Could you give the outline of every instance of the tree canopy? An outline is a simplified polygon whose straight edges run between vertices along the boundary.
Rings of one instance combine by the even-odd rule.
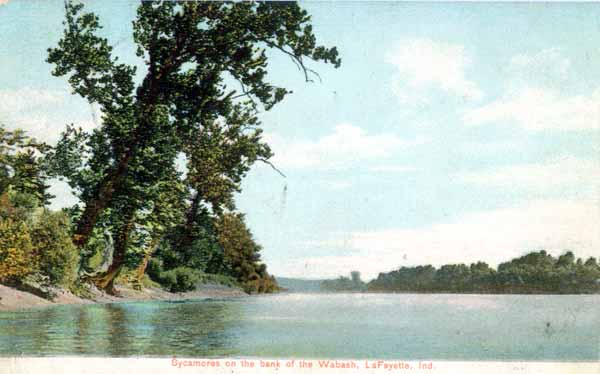
[[[88,134],[75,126],[68,127],[50,158],[54,175],[65,177],[81,201],[73,234],[73,242],[83,250],[101,227],[109,227],[114,241],[113,261],[107,270],[93,278],[100,287],[110,291],[114,279],[126,261],[127,253],[142,234],[155,243],[172,227],[180,225],[191,231],[199,209],[208,205],[215,216],[234,208],[233,193],[239,191],[241,180],[256,161],[267,162],[272,153],[261,137],[259,110],[269,110],[292,91],[268,82],[268,50],[287,55],[310,82],[316,73],[307,66],[307,61],[318,61],[340,66],[337,48],[328,48],[317,44],[308,13],[295,2],[206,2],[172,1],[141,2],[132,27],[137,56],[144,61],[146,72],[139,76],[136,67],[119,62],[108,40],[100,36],[100,21],[96,14],[85,12],[82,4],[67,0],[64,33],[57,46],[48,50],[48,62],[54,65],[53,75],[67,77],[73,92],[98,105],[102,113],[102,125]],[[168,193],[161,186],[179,185],[178,200],[162,206],[157,202]],[[178,171],[175,163],[182,157],[186,160],[187,176]],[[160,219],[179,216],[187,221]]]
[[[600,293],[600,269],[595,258],[591,257],[586,260],[577,259],[570,250],[556,258],[543,250],[538,252],[532,252],[525,255],[500,264],[496,270],[483,262],[478,262],[470,265],[460,264],[454,264],[444,265],[437,269],[430,265],[411,267],[404,267],[388,273],[382,273],[375,279],[368,284],[368,290],[376,292],[405,292],[510,293]]]

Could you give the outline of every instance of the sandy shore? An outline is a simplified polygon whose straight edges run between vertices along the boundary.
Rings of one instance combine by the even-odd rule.
[[[116,287],[121,294],[120,298],[99,292],[94,295],[93,299],[85,299],[74,295],[68,291],[63,290],[59,291],[56,298],[51,301],[37,296],[27,292],[20,291],[0,284],[0,311],[13,311],[23,309],[43,307],[55,305],[109,303],[150,300],[186,300],[212,298],[225,298],[246,296],[248,295],[239,289],[218,285],[207,284],[201,286],[198,290],[182,293],[173,293],[157,288],[149,288],[139,291],[123,287]]]

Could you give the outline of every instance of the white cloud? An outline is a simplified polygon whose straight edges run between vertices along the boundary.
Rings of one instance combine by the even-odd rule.
[[[583,130],[600,128],[600,87],[593,91],[576,94],[567,94],[573,75],[569,74],[571,69],[571,60],[557,48],[548,48],[535,53],[521,54],[512,57],[509,62],[507,70],[509,74],[506,80],[505,93],[493,101],[479,107],[467,110],[464,114],[463,119],[467,125],[479,125],[487,123],[513,123],[531,131],[538,131],[547,129],[564,130]]]
[[[52,91],[25,87],[13,90],[5,89],[0,89],[0,113],[15,113],[24,114],[29,111],[37,108],[41,106],[55,105],[60,103],[65,99],[62,93],[58,91]]]
[[[8,89],[0,89],[0,123],[10,129],[21,128],[37,139],[50,143],[57,141],[60,134],[64,129],[66,124],[74,120],[68,118],[76,113],[77,118],[76,125],[81,127],[85,130],[92,130],[101,117],[99,110],[96,106],[92,107],[91,119],[85,115],[86,120],[81,120],[81,108],[86,109],[87,105],[80,102],[75,104],[72,97],[68,91],[50,90],[26,87],[12,90]]]
[[[405,140],[391,133],[370,134],[361,128],[350,124],[340,124],[335,127],[331,133],[316,140],[290,140],[276,134],[270,134],[265,137],[273,150],[275,155],[272,160],[275,165],[282,168],[303,168],[308,167],[320,169],[343,169],[360,166],[361,162],[384,159],[388,158],[400,149],[409,146],[423,143],[424,139]]]
[[[467,125],[479,125],[491,122],[515,122],[527,130],[536,131],[547,129],[572,130],[600,129],[600,89],[593,92],[589,95],[566,96],[553,89],[546,89],[527,87],[498,100],[465,112],[463,119]]]
[[[502,188],[506,190],[523,189],[535,191],[539,194],[547,194],[574,187],[579,191],[585,191],[591,189],[593,193],[600,193],[600,163],[589,160],[570,157],[556,159],[543,163],[515,165],[477,172],[462,173],[457,179],[461,182]]]
[[[379,272],[389,271],[404,266],[431,264],[438,266],[449,263],[467,263],[482,260],[494,266],[530,251],[543,249],[555,255],[571,249],[580,257],[596,256],[600,254],[600,213],[597,200],[540,200],[520,206],[479,213],[468,214],[451,222],[414,229],[401,229],[350,233],[338,240],[338,248],[348,248],[348,256],[333,256],[311,257],[290,262],[279,273],[290,276],[335,277],[356,270],[362,271],[364,278],[376,277]],[[330,246],[332,240],[326,239]]]
[[[478,100],[485,96],[476,83],[466,78],[465,73],[471,62],[462,45],[452,44],[441,42],[436,42],[429,39],[404,39],[399,43],[398,47],[386,56],[385,61],[395,66],[399,75],[393,84],[394,93],[404,102],[409,103],[427,102],[425,90],[432,88],[441,89],[449,93],[456,94],[467,99]]]
[[[514,74],[526,76],[536,75],[546,78],[554,79],[564,77],[567,73],[571,66],[571,62],[569,58],[563,55],[562,51],[558,48],[548,48],[535,53],[521,54],[513,56],[510,60],[509,65],[509,70]]]

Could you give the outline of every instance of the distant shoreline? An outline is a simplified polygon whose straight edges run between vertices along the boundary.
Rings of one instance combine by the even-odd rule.
[[[358,293],[361,294],[431,294],[442,295],[446,294],[451,295],[558,295],[600,295],[600,292],[564,292],[564,293],[536,291],[528,292],[524,291],[504,292],[493,291],[485,292],[486,291],[478,292],[470,292],[466,291],[464,292],[458,291],[454,292],[450,291],[401,291],[378,290],[374,291],[349,291],[341,292],[323,291],[320,293],[327,294]]]
[[[145,301],[172,301],[201,300],[217,298],[227,299],[250,296],[241,289],[218,285],[203,285],[194,291],[179,293],[173,293],[157,288],[146,288],[140,291],[122,286],[116,286],[122,296],[113,296],[99,292],[94,295],[93,300],[79,297],[66,290],[60,290],[54,300],[49,300],[21,290],[0,284],[0,312],[14,312],[54,306],[67,305],[103,304]],[[442,291],[438,292],[428,291],[320,291],[313,292],[304,291],[284,290],[280,294],[318,294],[322,295],[365,294],[398,294],[461,295],[485,296],[500,295],[552,295],[556,296],[577,295],[600,295],[600,293],[561,293],[539,292],[454,292]]]
[[[236,298],[250,295],[237,288],[233,288],[225,286],[208,284],[199,286],[197,290],[183,293],[173,293],[157,288],[146,288],[139,291],[129,288],[121,286],[117,286],[117,290],[121,293],[121,296],[112,296],[101,292],[95,293],[92,299],[88,299],[79,297],[66,290],[59,290],[55,299],[51,301],[28,292],[22,291],[0,284],[0,312],[10,312],[38,308],[61,305],[102,304],[141,301],[167,301],[200,300],[214,298]]]

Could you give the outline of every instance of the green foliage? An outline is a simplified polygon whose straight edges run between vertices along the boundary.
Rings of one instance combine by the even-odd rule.
[[[216,283],[234,286],[241,285],[245,291],[250,293],[265,292],[274,292],[277,288],[276,282],[266,273],[266,266],[258,262],[260,247],[255,243],[240,214],[227,213],[220,217],[215,225],[207,209],[200,209],[197,213],[196,219],[192,220],[193,228],[190,233],[185,226],[177,226],[167,237],[167,241],[163,242],[153,258],[148,262],[147,271],[151,278],[171,290],[174,289],[183,290],[179,285],[187,280],[179,281],[177,277],[184,273],[191,276],[196,283]],[[193,273],[183,269],[194,269]]]
[[[0,280],[9,282],[24,287],[28,287],[33,292],[38,291],[45,295],[50,295],[49,286],[71,286],[75,280],[77,268],[79,261],[79,254],[71,240],[70,233],[70,221],[68,215],[63,212],[52,212],[46,209],[37,207],[38,200],[35,195],[10,190],[0,196]]]
[[[0,196],[0,219],[7,219],[9,218],[15,221],[30,223],[32,222],[33,218],[39,207],[39,201],[35,196],[30,194],[17,192],[10,186],[7,191]]]
[[[48,194],[47,190],[49,186],[46,183],[47,177],[44,154],[49,148],[47,145],[38,142],[34,139],[29,137],[21,130],[8,131],[0,124],[0,195],[1,195],[11,190],[20,194],[31,196],[36,199],[38,204],[43,205],[47,204],[49,200],[52,196]]]
[[[233,277],[223,274],[217,274],[203,273],[200,279],[200,283],[205,284],[217,284],[224,285],[230,287],[240,287],[239,283]]]
[[[582,259],[575,259],[573,252],[568,252],[556,258],[543,251],[530,253],[499,265],[497,271],[484,262],[478,262],[467,266],[463,264],[444,265],[437,270],[431,266],[404,267],[392,272],[379,274],[378,278],[368,284],[368,291],[417,292],[467,292],[490,293],[600,293],[600,269],[595,258],[590,258],[584,263]]]
[[[0,219],[0,282],[6,282],[13,283],[33,273],[36,269],[36,261],[35,252],[27,225],[24,222],[14,221],[10,218]]]
[[[209,205],[217,216],[225,209],[233,209],[233,194],[240,190],[241,181],[253,163],[270,158],[271,151],[262,139],[258,114],[261,109],[269,110],[289,93],[287,89],[270,84],[267,78],[268,50],[289,56],[304,74],[307,81],[316,74],[306,66],[306,59],[340,65],[337,49],[318,45],[307,13],[294,2],[192,2],[188,1],[142,2],[133,25],[133,38],[137,46],[137,55],[143,58],[147,68],[144,76],[136,76],[136,68],[118,62],[107,39],[100,36],[100,22],[96,15],[84,12],[83,5],[67,1],[64,33],[57,46],[48,50],[48,62],[54,65],[54,76],[66,76],[75,93],[98,105],[102,112],[102,125],[89,134],[70,126],[48,158],[55,174],[66,179],[83,203],[73,236],[79,248],[88,243],[99,225],[108,224],[115,246],[112,269],[130,263],[128,256],[141,257],[142,253],[151,253],[164,235],[177,225],[182,225],[187,232],[183,243],[170,243],[174,257],[204,257],[202,266],[208,271],[218,271],[212,255],[219,252],[211,242],[193,238],[195,214],[199,206]],[[188,175],[185,179],[176,171],[175,162],[182,151],[187,161]],[[168,204],[160,204],[170,196],[177,197]],[[169,193],[170,186],[177,186],[177,193]],[[253,272],[248,268],[237,273]]]
[[[277,289],[277,284],[274,278],[269,275],[264,264],[260,263],[260,253],[261,247],[255,242],[253,236],[246,226],[243,214],[227,213],[219,218],[217,225],[218,241],[224,252],[224,261],[231,270],[231,276],[235,277],[240,284],[245,288],[246,292],[271,292]]]
[[[352,271],[350,278],[342,276],[336,279],[330,280],[326,280],[322,281],[320,287],[322,291],[335,292],[350,292],[365,291],[367,288],[366,284],[360,279],[360,272],[356,271]]]
[[[165,270],[161,261],[156,258],[151,258],[148,263],[146,270],[147,274],[151,282],[156,282],[166,289],[170,290],[174,289],[173,285],[178,283],[177,278],[177,273],[182,271],[190,273],[196,283],[194,284],[219,284],[231,287],[238,287],[240,286],[236,279],[226,274],[216,274],[206,273],[199,270],[181,266]],[[179,289],[183,287],[175,286],[175,289]],[[182,269],[189,269],[187,270],[180,270]]]
[[[202,272],[188,267],[178,267],[160,274],[160,283],[171,292],[183,292],[195,290],[202,277]]]
[[[149,277],[148,274],[144,274],[140,282],[141,282],[141,286],[144,288],[159,288],[162,286],[157,282],[156,282]]]
[[[38,262],[39,266],[38,270],[42,275],[47,276],[51,284],[69,287],[73,284],[76,279],[79,261],[79,254],[71,239],[70,233],[69,218],[64,212],[52,212],[48,210],[44,210],[36,219],[31,231],[32,242],[39,260]]]
[[[242,284],[242,287],[246,293],[252,294],[257,293],[272,293],[276,292],[280,290],[280,288],[277,283],[275,278],[272,276],[263,276],[260,278],[251,280],[246,282]]]
[[[145,271],[148,276],[154,281],[159,282],[161,277],[161,273],[164,271],[163,268],[162,261],[156,258],[150,258],[149,260]]]
[[[158,247],[155,257],[160,259],[163,265],[164,269],[168,270],[181,266],[187,266],[208,273],[227,273],[227,267],[224,261],[224,253],[217,240],[216,231],[214,220],[207,208],[200,208],[195,212],[188,212],[188,220],[185,224],[181,224],[174,227],[167,233],[164,239]]]

